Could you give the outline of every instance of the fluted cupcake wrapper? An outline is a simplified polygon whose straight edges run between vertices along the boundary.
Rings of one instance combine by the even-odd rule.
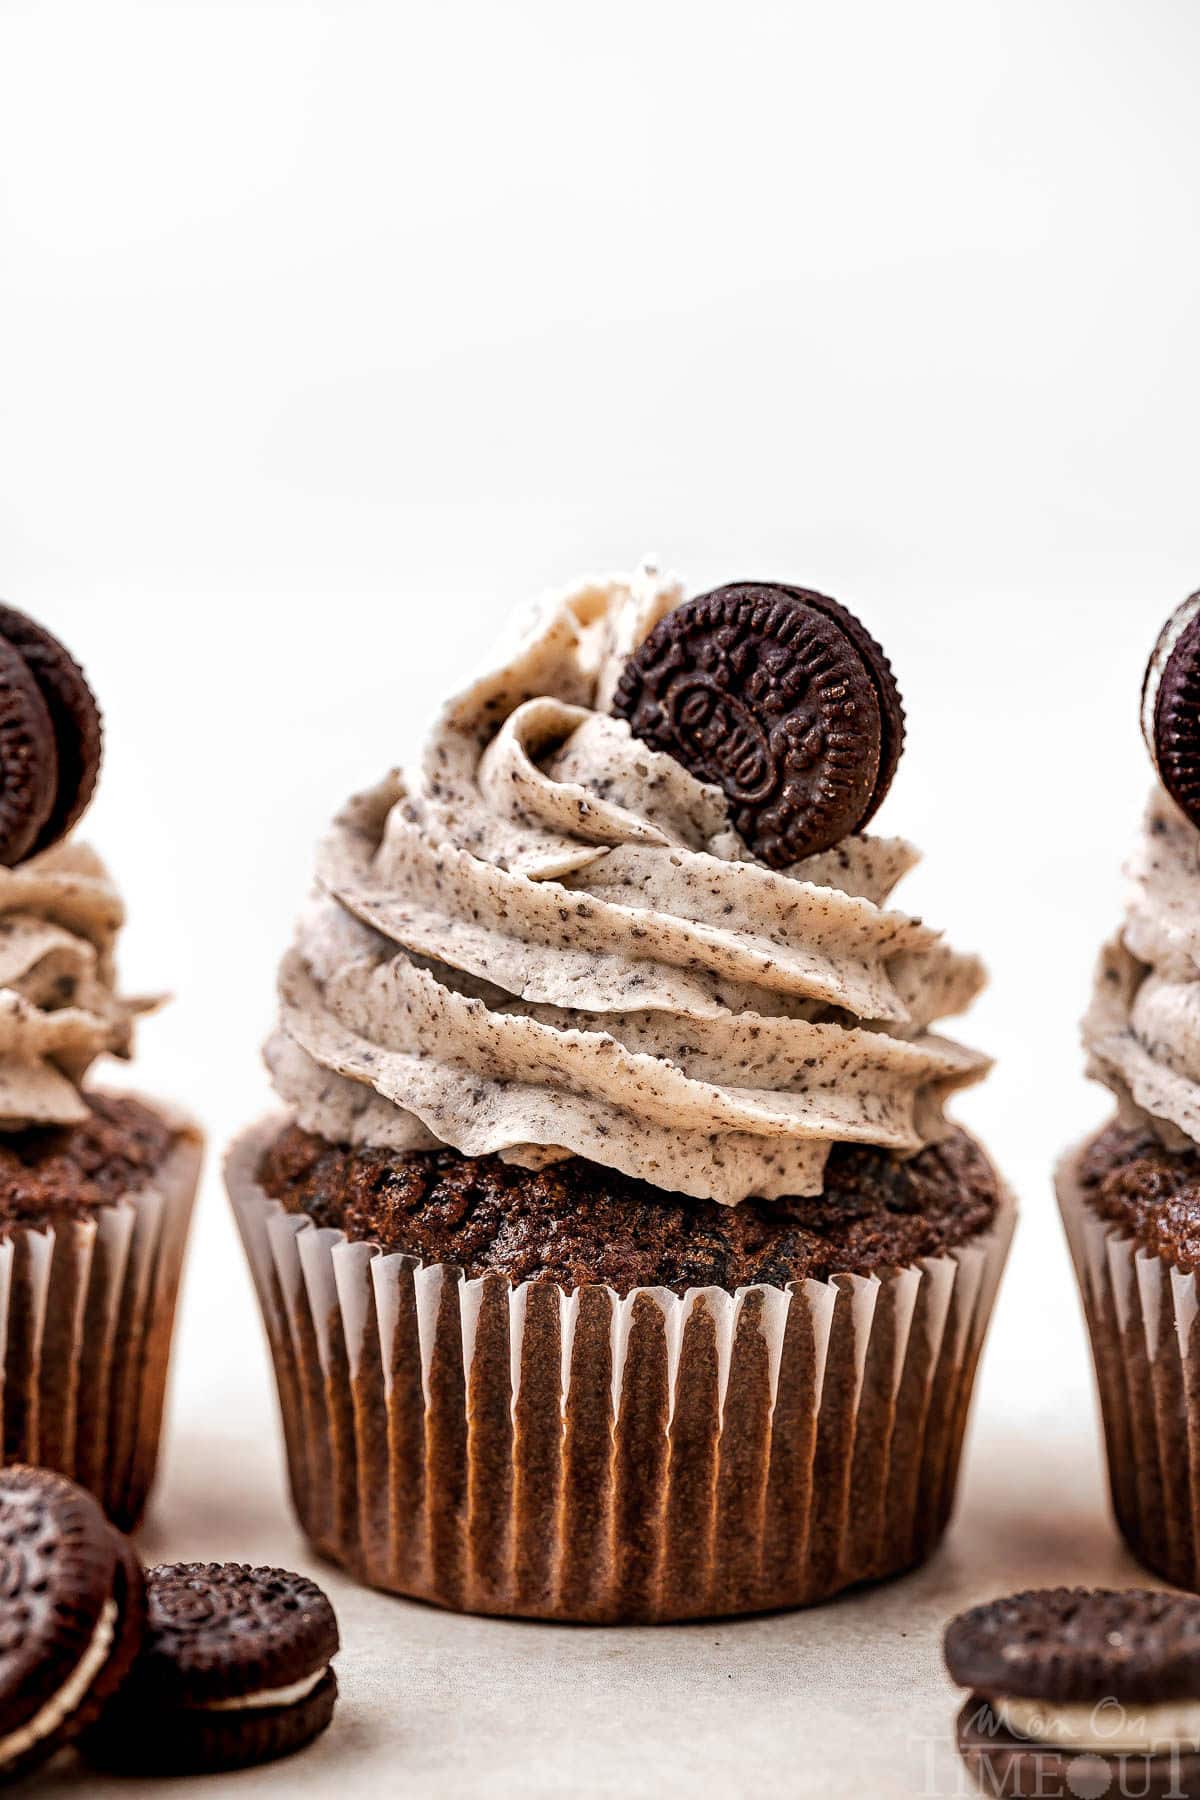
[[[151,1182],[82,1218],[43,1228],[11,1225],[0,1242],[0,1421],[4,1462],[23,1461],[58,1470],[95,1492],[116,1524],[131,1530],[142,1517],[156,1467],[175,1311],[189,1222],[199,1176],[203,1142],[192,1123],[159,1104],[146,1101],[181,1134]]]
[[[246,1132],[231,1149],[226,1176],[260,1300],[277,1379],[292,1491],[302,1525],[315,1547],[373,1585],[466,1611],[583,1621],[668,1621],[802,1605],[914,1565],[938,1542],[950,1514],[976,1366],[1012,1232],[1011,1202],[988,1233],[953,1253],[879,1275],[726,1290],[635,1289],[623,1299],[603,1285],[512,1284],[500,1274],[475,1279],[318,1228],[267,1197],[254,1179],[263,1151],[281,1123],[275,1119]]]
[[[1131,1551],[1145,1565],[1178,1586],[1200,1590],[1200,1297],[1195,1276],[1183,1273],[1167,1260],[1142,1249],[1117,1226],[1099,1216],[1085,1201],[1077,1175],[1080,1149],[1067,1155],[1057,1170],[1056,1188],[1091,1339],[1115,1515]]]

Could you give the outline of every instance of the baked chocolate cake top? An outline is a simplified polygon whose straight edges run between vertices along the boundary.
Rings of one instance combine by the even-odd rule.
[[[873,1148],[837,1146],[829,1159],[825,1191],[819,1198],[771,1203],[748,1201],[734,1209],[670,1194],[577,1158],[529,1172],[490,1156],[474,1160],[446,1150],[407,1154],[337,1147],[290,1125],[269,1146],[258,1173],[264,1190],[289,1210],[390,1251],[462,1267],[470,1277],[497,1271],[515,1283],[546,1278],[568,1288],[602,1282],[622,1293],[641,1286],[726,1288],[876,1271],[938,1255],[986,1231],[1000,1202],[995,1174],[976,1144],[961,1131],[905,1162]]]
[[[634,578],[585,583],[545,608],[514,653],[449,703],[432,734],[416,779],[390,778],[346,809],[320,854],[317,892],[280,973],[280,1025],[267,1053],[277,1089],[302,1127],[329,1140],[393,1152],[450,1147],[472,1160],[497,1153],[529,1170],[581,1158],[662,1194],[735,1205],[750,1198],[819,1197],[832,1147],[859,1143],[910,1156],[943,1136],[946,1098],[985,1073],[986,1061],[931,1028],[969,1003],[984,980],[978,960],[953,954],[936,932],[888,903],[916,853],[904,841],[859,835],[898,757],[904,720],[885,657],[843,608],[805,590],[753,584],[686,603],[680,586],[647,567]],[[667,755],[611,713],[617,694],[644,731],[664,703],[685,732]],[[850,835],[785,867],[772,867],[833,833]]]
[[[1099,1214],[1134,1239],[1140,1248],[1163,1257],[1188,1274],[1200,1268],[1200,1151],[1194,1146],[1170,1150],[1150,1127],[1127,1127],[1115,1122],[1096,1135],[1085,1148],[1076,1171],[1085,1200]]]
[[[41,1226],[66,1218],[86,1217],[98,1207],[148,1186],[179,1137],[161,1116],[130,1097],[91,1094],[85,1119],[73,1125],[38,1127],[0,1136],[0,1238],[10,1225]]]

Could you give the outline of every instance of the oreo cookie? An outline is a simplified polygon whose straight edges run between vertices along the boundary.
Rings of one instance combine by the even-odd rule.
[[[120,1695],[83,1742],[84,1753],[98,1766],[122,1774],[161,1775],[226,1771],[275,1760],[306,1747],[329,1726],[338,1692],[331,1662],[339,1647],[337,1623],[328,1599],[312,1581],[287,1571],[232,1564],[176,1564],[153,1568],[147,1574],[148,1624],[143,1650]]]
[[[50,811],[35,839],[30,854],[39,854],[68,833],[83,815],[93,796],[102,760],[102,724],[100,710],[82,669],[61,643],[44,628],[15,609],[0,602],[0,638],[21,656],[42,695],[53,728],[57,771],[55,796]]]
[[[1161,1591],[1061,1589],[1027,1592],[972,1609],[950,1623],[945,1640],[946,1665],[955,1682],[973,1691],[958,1720],[958,1746],[984,1790],[1012,1796],[1062,1794],[1200,1795],[1200,1598]]]
[[[100,712],[82,670],[56,638],[16,609],[0,604],[0,864],[10,867],[51,847],[77,823],[92,798],[102,760],[102,730]]]
[[[29,855],[41,838],[55,808],[58,788],[57,757],[53,724],[42,693],[22,655],[0,637],[0,864],[11,867]]]
[[[0,1776],[10,1780],[44,1761],[88,1727],[118,1689],[134,1660],[144,1632],[145,1604],[142,1572],[128,1542],[108,1523],[97,1501],[64,1477],[42,1470],[13,1465],[0,1470]]]
[[[1142,692],[1141,717],[1143,735],[1165,790],[1192,822],[1200,828],[1200,592],[1183,601],[1164,626],[1148,661]]]
[[[823,850],[866,826],[887,794],[904,742],[904,711],[887,656],[859,621],[839,603],[809,590],[777,584],[740,583],[694,598],[667,615],[625,665],[614,699],[614,711],[628,720],[634,734],[655,749],[672,755],[701,780],[723,788],[734,824],[755,856],[779,869]]]

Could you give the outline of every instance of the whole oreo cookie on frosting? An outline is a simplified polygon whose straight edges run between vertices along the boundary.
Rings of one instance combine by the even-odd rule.
[[[92,798],[101,763],[102,731],[99,708],[80,667],[56,638],[34,621],[10,606],[0,604],[0,865],[10,867],[51,847],[77,823]]]
[[[1193,824],[1200,826],[1200,592],[1183,601],[1163,627],[1147,665],[1142,694],[1141,717],[1143,734],[1164,788]]]
[[[147,1575],[148,1621],[144,1648],[119,1697],[82,1746],[93,1762],[112,1771],[142,1775],[203,1773],[261,1764],[294,1753],[312,1742],[330,1724],[338,1691],[331,1662],[339,1647],[338,1625],[327,1597],[312,1581],[288,1571],[235,1564],[175,1564],[152,1568]]]
[[[53,806],[33,845],[32,855],[46,849],[63,837],[81,819],[94,793],[102,756],[102,723],[98,705],[82,669],[62,644],[43,627],[11,606],[0,603],[0,639],[19,653],[37,685],[47,709],[54,734],[57,769],[56,791]]]
[[[761,861],[779,869],[830,847],[867,824],[881,803],[895,773],[904,740],[904,710],[888,659],[855,616],[835,601],[806,589],[768,583],[739,583],[692,599],[668,614],[629,660],[616,690],[613,710],[628,719],[633,733],[655,749],[671,754],[695,776],[724,790],[738,832]]]

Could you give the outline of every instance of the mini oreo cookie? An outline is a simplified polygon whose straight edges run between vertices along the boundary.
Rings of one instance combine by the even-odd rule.
[[[44,628],[13,607],[0,603],[0,638],[20,656],[41,694],[53,732],[55,759],[54,791],[51,805],[26,854],[38,854],[67,834],[83,815],[94,793],[102,757],[102,724],[98,705],[82,670],[62,644]],[[0,750],[1,765],[7,780],[8,762]]]
[[[143,1651],[119,1696],[81,1746],[92,1762],[117,1774],[162,1775],[226,1771],[274,1760],[304,1748],[329,1726],[337,1696],[337,1679],[330,1664],[340,1645],[336,1620],[328,1599],[314,1583],[290,1571],[233,1564],[181,1564],[156,1567],[147,1574],[148,1624]]]
[[[809,590],[777,584],[740,583],[697,597],[669,613],[628,661],[615,692],[614,709],[650,747],[671,754],[700,779],[724,789],[739,834],[762,861],[779,869],[829,847],[868,824],[889,789],[903,747],[905,714],[886,654],[855,617],[837,602]]]
[[[958,1719],[958,1748],[985,1790],[1013,1796],[1063,1794],[1200,1795],[1200,1598],[1154,1590],[1059,1589],[1027,1592],[975,1608],[951,1622],[945,1637],[946,1666],[955,1682],[974,1691]]]
[[[88,1727],[119,1688],[138,1651],[146,1621],[142,1572],[130,1545],[107,1521],[97,1501],[64,1477],[39,1469],[12,1465],[0,1470],[0,1778],[12,1779],[39,1764]]]

